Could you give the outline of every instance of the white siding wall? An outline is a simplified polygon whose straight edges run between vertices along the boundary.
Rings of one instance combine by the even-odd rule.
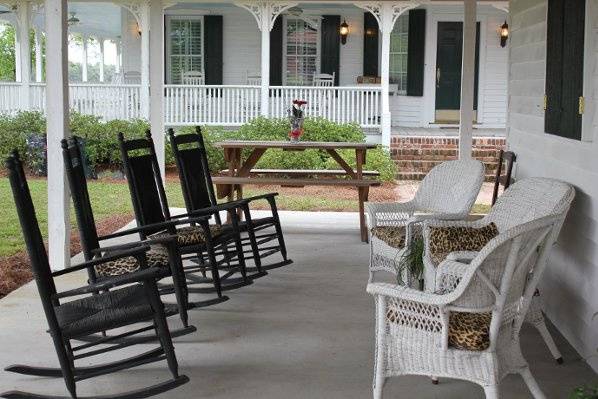
[[[584,141],[569,140],[544,133],[543,97],[545,85],[546,49],[546,24],[547,0],[512,0],[510,5],[511,19],[511,49],[508,141],[510,149],[517,153],[516,175],[518,179],[530,176],[547,176],[561,179],[574,185],[578,193],[558,243],[553,251],[548,268],[541,285],[547,315],[594,369],[598,371],[598,312],[598,142],[595,113],[591,111],[591,105],[598,94],[598,72],[595,67],[598,54],[598,13],[595,1],[588,0],[588,26],[586,38],[586,95],[590,107],[584,118],[594,118],[586,123],[589,128],[584,131]]]
[[[480,127],[499,128],[505,127],[507,103],[507,85],[508,49],[500,47],[498,29],[505,21],[506,13],[493,7],[479,5],[478,10],[478,20],[481,24],[480,65],[479,110],[478,120]],[[426,48],[425,55],[426,69],[424,83],[424,97],[392,96],[390,102],[393,125],[398,126],[425,127],[434,125],[436,53],[437,33],[436,25],[440,21],[462,21],[462,7],[457,5],[450,6],[442,5],[427,6]]]
[[[504,22],[505,14],[501,11],[488,6],[479,6],[479,14],[485,30],[482,34],[482,43],[480,75],[480,121],[484,127],[504,127],[506,111],[506,76],[508,50],[500,48],[497,29]],[[215,15],[223,15],[224,31],[224,55],[223,76],[224,84],[244,84],[247,71],[252,73],[259,72],[260,62],[260,35],[254,17],[246,10],[233,6],[210,7],[208,13]],[[436,30],[428,29],[426,60],[425,95],[421,97],[392,96],[390,102],[393,126],[425,127],[434,122],[433,111],[435,98],[434,85]],[[346,19],[351,29],[346,45],[341,45],[340,76],[340,84],[344,86],[355,85],[357,77],[362,75],[363,49],[363,10],[348,6],[346,9],[336,8],[309,9],[309,13],[315,15],[341,15],[341,19]],[[123,12],[123,63],[124,71],[140,71],[140,39],[136,32],[135,18],[128,12]],[[428,24],[435,23],[439,20],[458,20],[462,14],[461,6],[428,6]],[[185,12],[177,9],[177,15]]]

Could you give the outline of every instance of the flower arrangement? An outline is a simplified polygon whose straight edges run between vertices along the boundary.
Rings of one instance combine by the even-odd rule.
[[[295,99],[291,108],[289,111],[289,116],[291,127],[289,134],[290,141],[299,141],[299,139],[303,133],[304,111],[303,107],[308,102],[301,100]]]

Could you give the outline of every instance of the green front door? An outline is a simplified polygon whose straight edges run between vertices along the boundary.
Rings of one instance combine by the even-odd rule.
[[[436,122],[458,122],[459,116],[461,84],[462,62],[463,32],[463,22],[438,22],[436,82]],[[480,26],[478,22],[476,37],[476,56],[474,100],[474,110],[477,109],[478,75],[479,65],[479,30]]]

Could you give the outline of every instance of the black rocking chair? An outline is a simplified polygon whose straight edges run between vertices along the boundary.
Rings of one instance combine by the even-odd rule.
[[[239,222],[240,230],[248,235],[241,240],[245,247],[250,246],[245,251],[245,260],[253,259],[255,267],[247,270],[261,272],[294,263],[288,257],[275,199],[278,193],[269,193],[235,201],[242,209],[245,220]],[[209,169],[206,149],[200,127],[196,126],[196,134],[175,135],[174,130],[169,128],[168,134],[177,166],[187,211],[194,214],[204,212],[213,214],[218,225],[222,225],[220,214],[209,210],[218,203],[217,202]],[[271,210],[271,216],[259,218],[252,218],[250,211],[250,203],[259,200],[267,200]],[[280,252],[282,261],[262,265],[262,259]],[[277,245],[270,244],[277,239]]]
[[[142,239],[159,237],[163,234],[176,235],[182,261],[191,262],[183,267],[190,293],[216,293],[217,298],[195,303],[196,307],[208,306],[229,300],[222,292],[253,284],[247,276],[238,222],[238,204],[218,205],[212,211],[227,211],[231,216],[233,223],[225,228],[208,223],[205,216],[192,213],[171,216],[152,139],[149,130],[143,139],[125,140],[122,133],[118,134],[123,165],[127,179],[138,226],[150,226],[150,228],[140,232]],[[167,228],[162,227],[152,228],[152,224],[170,222]],[[232,277],[238,272],[242,273],[240,278]],[[161,287],[167,292],[173,287]],[[231,245],[235,247],[235,251],[228,251]],[[220,269],[225,273],[220,276]],[[206,283],[213,287],[205,287]],[[210,278],[205,274],[210,272]]]
[[[99,256],[108,256],[116,250],[126,249],[141,245],[151,245],[151,250],[146,253],[147,262],[149,267],[159,267],[168,269],[172,278],[177,305],[166,304],[166,315],[170,316],[179,313],[184,328],[171,331],[171,336],[176,337],[196,331],[195,327],[189,326],[187,309],[194,307],[188,301],[188,293],[178,247],[175,241],[176,236],[167,237],[163,239],[138,241],[140,232],[157,226],[143,226],[125,230],[102,236],[98,235],[88,190],[84,162],[78,137],[62,140],[63,155],[65,167],[75,211],[83,253],[86,261],[91,260]],[[89,282],[93,283],[139,270],[140,265],[131,257],[127,257],[88,269]],[[110,239],[128,236],[134,236],[136,241],[125,245],[100,247],[100,243]]]
[[[149,249],[149,245],[119,250],[109,256],[97,257],[90,261],[55,272],[51,271],[22,164],[16,151],[7,161],[7,167],[19,218],[31,263],[31,269],[34,276],[59,362],[60,368],[35,367],[23,365],[8,366],[5,371],[40,377],[63,377],[71,398],[77,398],[76,383],[83,380],[158,361],[166,360],[172,376],[169,380],[152,386],[121,394],[94,396],[94,398],[144,398],[170,390],[189,381],[188,377],[178,374],[178,366],[162,303],[158,293],[156,279],[163,277],[164,269],[148,267],[145,254]],[[123,334],[130,336],[154,330],[160,343],[158,348],[118,361],[90,366],[75,366],[76,361],[127,347],[134,344],[113,344],[113,340],[123,335],[105,337],[103,341],[73,346],[71,342],[79,337],[132,325],[139,323],[150,324]],[[89,269],[124,257],[134,257],[140,265],[139,271],[107,279],[58,293],[53,278],[74,272]],[[0,393],[0,397],[13,399],[20,398],[43,398],[54,399],[66,398],[70,396],[52,396],[16,391]]]

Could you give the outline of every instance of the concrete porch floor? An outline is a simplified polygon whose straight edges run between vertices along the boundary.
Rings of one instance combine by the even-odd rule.
[[[365,291],[367,279],[368,246],[359,241],[357,213],[325,213],[281,212],[286,239],[293,265],[270,271],[269,275],[256,281],[253,285],[229,292],[230,301],[210,308],[190,312],[191,321],[198,329],[197,333],[174,339],[181,373],[190,376],[191,382],[160,397],[167,398],[242,398],[271,399],[371,398],[374,337],[373,300]],[[34,284],[30,283],[0,301],[0,366],[21,363],[55,367],[57,363]],[[554,361],[535,330],[526,326],[522,337],[524,352],[534,374],[548,398],[564,398],[576,387],[596,380],[596,375],[564,339],[551,329],[566,362],[559,366]],[[426,377],[400,377],[389,380],[385,388],[385,398],[483,398],[483,391],[473,383],[444,379],[434,386]],[[160,362],[81,382],[77,387],[80,395],[117,393],[157,383],[170,377],[165,364]],[[62,379],[34,378],[0,371],[0,392],[17,389],[52,395],[66,395]],[[511,375],[501,385],[502,398],[527,398],[531,396],[520,377]],[[86,277],[81,273],[60,279],[59,289],[80,285]],[[150,350],[151,345],[144,345],[134,353]],[[172,327],[179,325],[174,316],[170,321]]]

